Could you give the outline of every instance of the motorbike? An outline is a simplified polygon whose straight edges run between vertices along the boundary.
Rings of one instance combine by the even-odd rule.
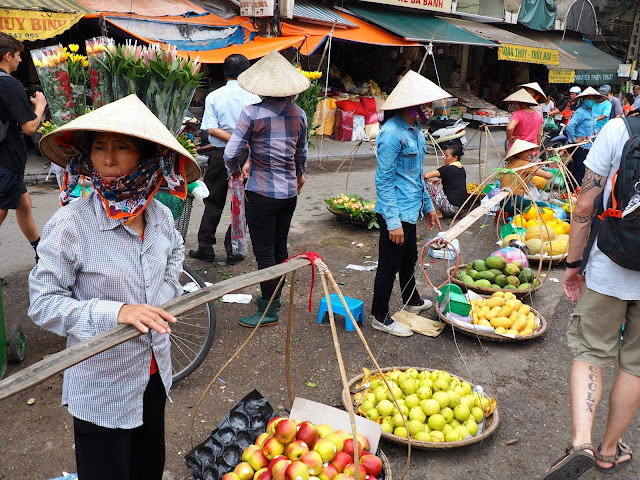
[[[430,140],[429,133],[438,145],[440,149],[444,150],[455,145],[463,150],[467,143],[466,132],[465,128],[470,124],[462,120],[432,118],[428,124],[427,128],[423,128],[423,133],[427,141],[426,145],[428,154],[434,154],[436,150]]]

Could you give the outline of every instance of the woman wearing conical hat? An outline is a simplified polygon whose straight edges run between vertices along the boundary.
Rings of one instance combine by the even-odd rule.
[[[419,217],[425,215],[427,228],[441,227],[434,206],[424,184],[423,169],[425,142],[418,116],[421,105],[451,96],[432,82],[415,72],[410,70],[397,85],[385,102],[382,108],[387,118],[376,140],[377,150],[376,188],[377,200],[375,209],[380,230],[378,267],[376,275],[372,308],[373,328],[398,336],[410,336],[412,331],[389,318],[389,303],[396,275],[399,274],[403,303],[407,312],[418,313],[431,307],[432,302],[421,298],[416,289],[414,270],[417,259],[416,225]]]
[[[504,99],[504,102],[513,103],[516,109],[512,116],[506,129],[506,137],[509,143],[510,149],[516,139],[522,140],[540,145],[542,137],[544,119],[541,112],[533,108],[538,102],[524,89],[520,89]]]
[[[310,85],[309,80],[278,52],[272,51],[238,76],[238,84],[247,91],[262,96],[262,102],[245,107],[241,113],[232,136],[225,149],[224,158],[228,173],[232,176],[244,176],[248,179],[245,187],[246,217],[254,253],[259,269],[276,265],[288,258],[287,239],[291,220],[296,206],[297,196],[306,180],[304,175],[307,163],[307,120],[305,112],[291,101],[292,97],[307,89]],[[265,312],[278,283],[277,279],[261,283],[261,297],[257,299],[257,312],[250,316],[240,318],[239,323],[244,326],[255,327]],[[278,322],[279,291],[275,300],[264,316],[261,326],[272,325]],[[239,160],[247,144],[249,148],[249,157],[242,171]]]
[[[130,324],[143,334],[64,370],[62,402],[73,417],[76,461],[79,479],[161,479],[165,460],[164,425],[165,402],[172,382],[169,325],[177,319],[158,306],[183,294],[179,279],[184,256],[182,238],[175,228],[171,211],[152,197],[163,181],[178,198],[186,198],[186,183],[199,178],[200,171],[193,158],[154,115],[134,94],[78,118],[44,137],[40,144],[41,151],[50,160],[65,168],[65,179],[60,199],[63,205],[45,225],[38,251],[40,260],[29,276],[30,316],[37,325],[67,338],[67,348],[123,324]],[[91,178],[95,193],[69,203],[70,194],[81,174]]]

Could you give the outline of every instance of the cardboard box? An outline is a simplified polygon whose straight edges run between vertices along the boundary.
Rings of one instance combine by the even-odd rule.
[[[296,420],[310,421],[316,425],[325,424],[330,426],[335,430],[343,429],[351,434],[352,430],[348,412],[316,402],[296,397],[293,404],[289,418]],[[360,416],[356,412],[355,417],[357,431],[368,439],[370,446],[370,450],[373,454],[377,451],[382,429],[380,425],[365,418]]]
[[[434,107],[434,115],[436,116],[440,116],[449,117],[451,113],[451,108],[436,107],[435,109]]]

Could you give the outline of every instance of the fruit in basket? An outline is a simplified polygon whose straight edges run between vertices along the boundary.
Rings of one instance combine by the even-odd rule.
[[[527,229],[525,233],[525,240],[528,240],[532,238],[540,238],[541,240],[546,242],[554,240],[556,237],[554,230],[546,225],[538,225]]]
[[[222,480],[239,480],[240,477],[236,474],[233,472],[227,472],[222,478]]]
[[[477,271],[480,272],[488,270],[484,260],[475,260],[472,265],[472,268]]]
[[[490,256],[485,260],[485,264],[489,269],[493,269],[500,270],[504,269],[507,263],[506,259],[504,257],[496,256]]]
[[[322,472],[323,464],[322,459],[318,453],[314,451],[310,451],[303,455],[299,460],[306,465],[308,469],[309,475],[318,475]]]
[[[248,462],[252,469],[256,472],[263,468],[267,467],[269,464],[269,460],[260,448],[255,451],[249,456]]]
[[[334,458],[337,452],[337,448],[335,444],[329,440],[325,439],[319,439],[316,443],[313,450],[319,453],[324,463],[331,462]]]
[[[359,463],[366,469],[367,476],[368,475],[375,477],[379,476],[382,470],[383,465],[381,459],[375,455],[369,454],[362,455],[359,459]]]
[[[300,440],[304,442],[312,449],[316,442],[318,437],[318,429],[313,423],[308,421],[304,421],[299,425],[298,430],[296,436],[296,440]]]
[[[240,480],[248,480],[252,479],[255,472],[248,462],[241,462],[235,467],[233,472],[238,476]]]
[[[488,299],[471,299],[473,323],[477,325],[492,326],[497,333],[507,333],[521,336],[533,333],[537,327],[535,317],[529,305],[524,304],[519,300],[511,292],[496,292]],[[533,272],[529,269],[523,269],[522,275],[523,279],[533,276]],[[533,283],[524,282],[517,287],[521,289],[532,289]]]
[[[309,452],[309,448],[307,444],[300,440],[294,440],[286,446],[284,455],[288,457],[290,460],[294,461],[299,460],[305,453]]]
[[[295,437],[297,433],[297,426],[293,420],[286,418],[277,423],[274,430],[275,436],[281,443],[286,444],[290,443]]]
[[[309,480],[309,474],[307,466],[303,463],[299,461],[293,461],[287,468],[285,472],[285,480]]]

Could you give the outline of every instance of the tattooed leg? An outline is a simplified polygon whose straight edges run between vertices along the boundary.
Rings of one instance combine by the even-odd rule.
[[[573,428],[573,445],[579,445],[585,443],[591,443],[591,435],[596,409],[600,401],[602,394],[602,374],[600,368],[586,362],[575,361],[572,366],[570,379],[571,387],[572,424]]]

